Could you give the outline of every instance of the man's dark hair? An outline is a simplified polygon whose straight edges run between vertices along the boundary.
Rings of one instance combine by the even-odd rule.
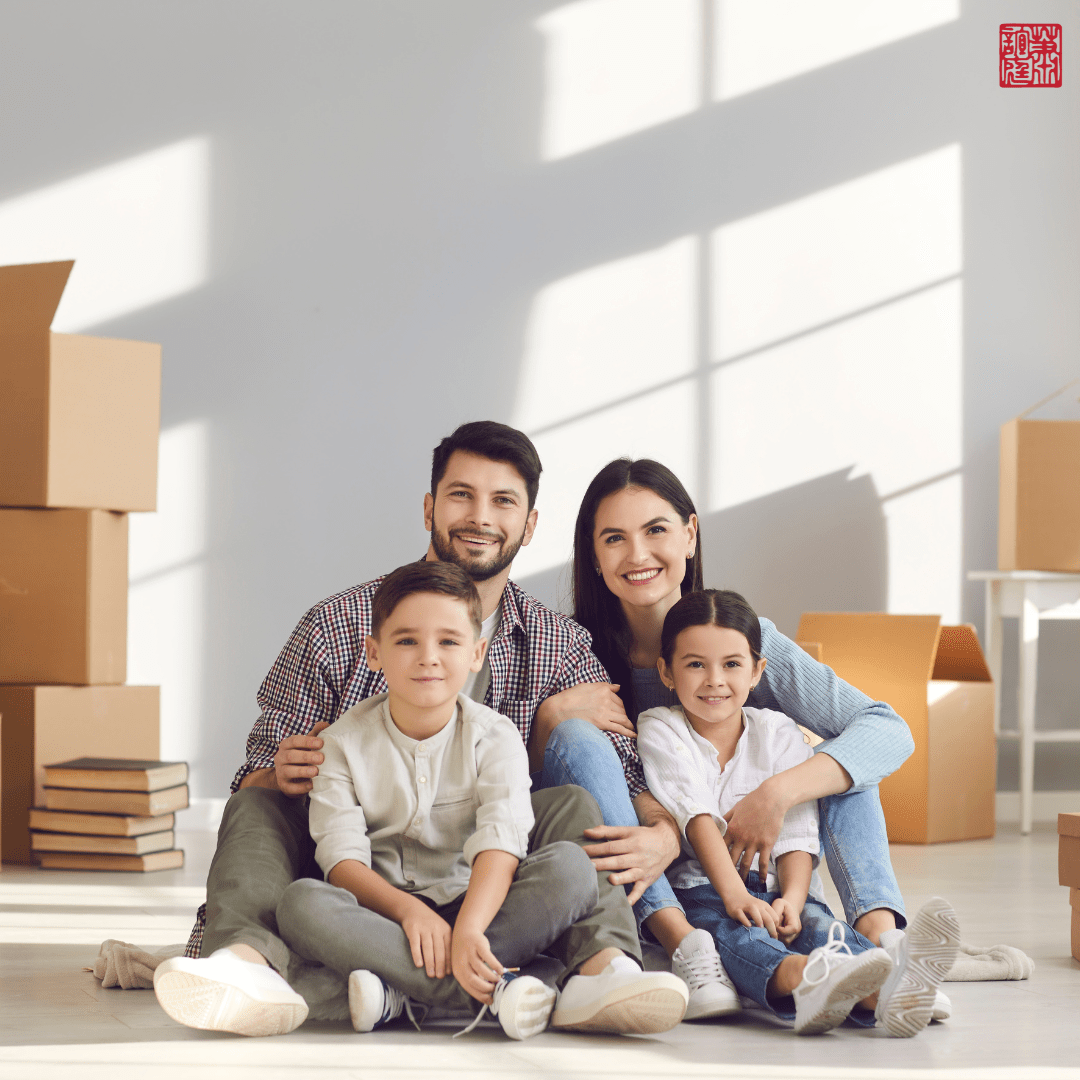
[[[377,637],[384,623],[400,603],[409,596],[420,593],[433,593],[448,596],[461,601],[466,605],[471,623],[477,636],[482,632],[482,609],[479,594],[474,584],[464,570],[454,564],[436,561],[421,561],[407,564],[395,570],[384,579],[373,598],[371,634]]]
[[[536,448],[525,434],[509,426],[491,421],[476,421],[461,425],[450,435],[444,438],[432,453],[431,494],[435,497],[438,485],[444,477],[449,459],[454,452],[460,451],[510,465],[516,469],[525,481],[529,511],[534,507],[542,467]]]

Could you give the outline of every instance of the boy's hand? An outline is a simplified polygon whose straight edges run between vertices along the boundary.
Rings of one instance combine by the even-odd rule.
[[[800,912],[791,901],[781,896],[772,902],[772,908],[776,915],[777,925],[777,938],[789,946],[802,929]]]
[[[725,908],[729,916],[747,927],[757,926],[766,929],[772,938],[777,938],[777,917],[773,908],[766,902],[752,896],[747,892],[743,896],[724,900]]]
[[[492,993],[499,978],[504,972],[503,966],[491,952],[488,940],[482,932],[458,925],[453,932],[451,950],[453,975],[464,990],[478,1001],[491,1005]]]
[[[423,967],[430,978],[443,978],[448,973],[450,957],[452,932],[449,924],[420,900],[416,900],[407,913],[401,920],[401,925],[408,938],[414,963],[417,968]]]
[[[296,798],[312,790],[312,778],[319,773],[318,766],[325,760],[321,750],[324,741],[316,736],[328,726],[328,722],[320,721],[314,725],[308,735],[292,735],[281,741],[274,759],[274,777],[278,790],[289,797]]]

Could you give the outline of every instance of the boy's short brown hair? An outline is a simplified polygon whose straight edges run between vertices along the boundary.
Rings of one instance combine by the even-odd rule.
[[[377,638],[382,626],[399,604],[409,596],[420,593],[434,593],[458,599],[465,604],[475,633],[478,638],[482,628],[482,606],[475,584],[461,568],[451,563],[436,561],[421,561],[403,565],[388,575],[380,585],[373,598],[371,635]]]

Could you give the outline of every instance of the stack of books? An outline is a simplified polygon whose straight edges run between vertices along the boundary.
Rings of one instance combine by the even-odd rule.
[[[30,810],[31,846],[44,868],[65,869],[148,871],[182,867],[183,851],[175,848],[174,812],[188,807],[187,763],[86,757],[45,767],[44,806]]]

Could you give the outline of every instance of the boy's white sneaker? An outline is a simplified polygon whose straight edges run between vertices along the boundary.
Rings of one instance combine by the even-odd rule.
[[[491,1006],[485,1005],[467,1027],[453,1036],[455,1038],[473,1031],[487,1012],[498,1019],[506,1036],[516,1040],[523,1040],[539,1033],[547,1028],[558,993],[537,978],[530,976],[522,976],[512,972],[504,972],[493,990]]]
[[[895,965],[899,960],[900,947],[906,935],[903,929],[893,929],[882,933],[880,939],[880,945],[891,955]],[[941,1022],[950,1018],[952,1014],[952,1006],[951,999],[939,988],[936,992],[930,1019],[936,1022]]]
[[[369,1032],[398,1017],[404,1008],[411,1021],[417,1025],[405,994],[388,985],[381,977],[369,970],[357,969],[350,973],[348,984],[348,997],[350,1017],[354,1030],[361,1033]]]
[[[680,1022],[685,1012],[689,996],[686,983],[675,974],[661,971],[644,971],[629,957],[621,956],[611,961],[600,974],[592,976],[574,975],[566,983],[559,997],[551,1019],[551,1027],[578,1031],[623,1034],[654,1034],[669,1030]]]
[[[688,1020],[720,1016],[738,1012],[742,1009],[737,992],[721,961],[712,935],[704,929],[696,929],[684,937],[672,958],[672,970],[687,986],[689,998],[683,1019]]]
[[[795,1032],[802,1035],[816,1034],[835,1028],[844,1021],[858,1002],[878,991],[893,969],[892,958],[882,949],[873,949],[853,956],[845,941],[845,926],[837,921],[830,928],[827,944],[811,951],[800,983],[793,992],[796,1008]]]
[[[186,1026],[202,1030],[223,1031],[250,1036],[286,1035],[304,1022],[308,1013],[308,1005],[273,968],[241,959],[228,948],[222,948],[205,958],[175,957],[162,962],[154,971],[154,989],[158,1002],[172,1019]]]
[[[959,945],[959,925],[951,905],[939,896],[928,901],[913,918],[904,936],[898,943],[894,965],[889,977],[881,989],[876,1009],[877,1025],[892,1037],[911,1037],[927,1026],[933,1014],[939,985],[954,964]]]

